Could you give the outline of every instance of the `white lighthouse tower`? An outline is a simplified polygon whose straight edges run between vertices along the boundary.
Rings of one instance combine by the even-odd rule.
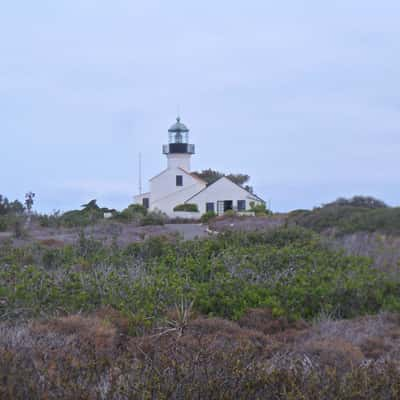
[[[186,125],[181,122],[179,116],[178,116],[175,123],[168,129],[169,137],[169,144],[163,145],[163,154],[167,155],[168,163],[168,168],[172,168],[179,167],[189,172],[191,167],[190,163],[192,154],[196,153],[194,144],[189,144],[189,130]]]

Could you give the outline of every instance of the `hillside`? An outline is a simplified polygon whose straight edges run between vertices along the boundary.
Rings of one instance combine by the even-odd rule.
[[[214,219],[210,225],[214,231],[242,231],[246,232],[274,230],[278,227],[289,226],[289,227],[298,226],[311,230],[321,235],[326,245],[338,251],[343,250],[352,255],[371,257],[376,267],[388,270],[397,271],[397,267],[400,263],[400,207],[389,207],[380,201],[369,197],[358,196],[352,199],[340,199],[326,205],[310,210],[298,210],[285,214],[277,214],[273,216],[251,217],[241,217],[233,216]]]
[[[395,399],[400,397],[400,279],[398,273],[397,209],[384,206],[331,204],[311,211],[298,211],[285,215],[250,217],[227,216],[211,220],[210,227],[221,234],[194,240],[186,240],[170,231],[167,225],[142,226],[133,221],[97,220],[82,227],[66,227],[53,220],[51,226],[41,226],[35,218],[20,238],[10,237],[0,242],[0,384],[0,399],[44,398],[49,399],[132,399],[251,398],[276,399]]]
[[[4,382],[2,398],[26,398],[27,390],[40,398],[86,398],[87,393],[104,398],[207,398],[250,398],[275,393],[274,398],[287,398],[282,392],[295,397],[300,393],[321,393],[330,386],[325,398],[345,398],[355,392],[370,396],[369,380],[374,379],[376,396],[359,398],[381,398],[399,390],[396,375],[388,372],[398,363],[400,322],[398,317],[400,281],[378,270],[369,259],[345,255],[330,249],[318,235],[309,230],[294,227],[275,229],[269,232],[227,233],[215,238],[183,242],[175,237],[156,237],[126,246],[106,245],[82,235],[75,244],[56,248],[35,244],[16,248],[6,243],[0,249],[0,307],[2,338],[0,342],[0,375]],[[387,333],[386,339],[381,339],[383,331]],[[37,374],[43,377],[39,383],[36,378]]]

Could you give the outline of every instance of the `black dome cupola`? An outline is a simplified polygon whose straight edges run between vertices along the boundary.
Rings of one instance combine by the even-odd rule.
[[[163,154],[194,154],[195,150],[193,144],[189,144],[189,130],[186,125],[181,122],[179,116],[178,116],[175,123],[168,129],[169,137],[169,144],[163,146]]]

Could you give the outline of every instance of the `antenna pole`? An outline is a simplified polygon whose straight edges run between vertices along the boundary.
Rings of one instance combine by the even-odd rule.
[[[139,167],[138,171],[139,175],[139,193],[141,196],[142,192],[142,167],[141,152],[139,152]]]

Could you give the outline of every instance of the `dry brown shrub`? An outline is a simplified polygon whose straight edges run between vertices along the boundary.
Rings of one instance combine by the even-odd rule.
[[[376,360],[381,357],[389,353],[392,347],[383,337],[379,337],[375,336],[376,337],[371,337],[367,339],[364,343],[362,343],[360,347],[366,358],[370,358]]]
[[[200,317],[190,322],[188,328],[188,332],[192,335],[210,335],[217,334],[223,332],[226,334],[236,334],[242,329],[237,324],[231,321],[225,320],[221,318],[210,318]]]
[[[234,349],[237,346],[249,346],[255,348],[261,349],[272,346],[272,340],[267,337],[261,332],[252,329],[242,328],[236,323],[218,318],[208,318],[200,317],[193,321],[188,325],[186,338],[189,335],[196,339],[201,338],[203,342],[208,344],[214,350]]]
[[[47,239],[44,239],[39,241],[40,244],[44,246],[56,248],[60,248],[64,247],[65,243],[62,241],[51,238]]]
[[[388,336],[392,339],[395,340],[396,340],[400,339],[400,329],[394,329],[390,331]]]
[[[358,399],[379,400],[399,397],[400,390],[398,372],[394,365],[371,361],[370,367],[360,366],[364,358],[359,347],[347,339],[353,332],[357,332],[362,328],[384,326],[386,333],[388,327],[394,329],[395,325],[387,323],[386,316],[375,322],[371,318],[348,321],[334,321],[325,333],[316,327],[297,331],[296,341],[292,343],[275,343],[273,339],[289,330],[270,336],[222,319],[201,317],[189,321],[181,336],[175,330],[162,335],[157,329],[144,337],[125,337],[121,348],[115,346],[119,336],[117,327],[111,325],[121,317],[114,309],[106,307],[91,317],[78,315],[16,326],[0,324],[0,399],[28,399],[32,398],[63,399],[126,399],[130,398],[177,399],[222,399],[233,398],[237,399],[260,398],[272,400],[281,399]],[[344,331],[346,339],[339,337]],[[362,336],[358,332],[355,342]]]
[[[346,372],[359,365],[364,359],[364,355],[360,349],[349,342],[339,339],[332,340],[326,339],[325,340],[308,342],[304,346],[303,351],[312,359],[316,360],[321,367],[328,367],[336,369],[339,372]]]
[[[290,322],[287,318],[283,317],[277,318],[274,317],[271,310],[267,308],[257,308],[253,309],[249,309],[241,318],[238,322],[241,327],[249,328],[271,335],[288,330],[294,331],[303,330],[307,328],[308,324],[301,320]]]
[[[96,317],[113,325],[117,330],[120,334],[129,335],[131,325],[129,319],[125,316],[119,311],[110,306],[106,306],[97,310],[95,314]]]
[[[79,315],[70,315],[70,316],[54,319],[47,322],[35,323],[32,326],[32,333],[37,334],[57,334],[63,336],[67,336],[76,335],[78,338],[83,351],[87,348],[94,348],[97,354],[111,353],[114,351],[117,344],[117,337],[118,339],[116,328],[109,323],[96,317],[86,317]]]
[[[144,356],[152,358],[157,353],[174,354],[175,358],[177,352],[183,357],[190,357],[201,352],[206,352],[210,354],[229,352],[241,348],[261,354],[266,354],[274,347],[274,342],[268,337],[257,331],[240,327],[236,323],[218,318],[211,318],[199,317],[189,322],[182,335],[178,335],[174,330],[167,333],[163,332],[137,338],[131,338],[128,348],[140,358]]]

